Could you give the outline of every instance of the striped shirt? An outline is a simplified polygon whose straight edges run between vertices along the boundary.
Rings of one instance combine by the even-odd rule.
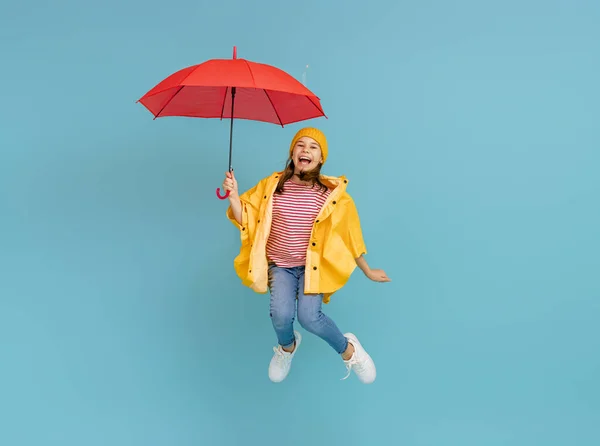
[[[280,267],[286,268],[305,265],[306,255],[314,221],[321,210],[330,192],[329,189],[325,191],[317,185],[311,186],[300,185],[288,180],[284,185],[284,191],[280,194],[275,193],[273,199],[273,214],[271,230],[266,249],[268,259]]]

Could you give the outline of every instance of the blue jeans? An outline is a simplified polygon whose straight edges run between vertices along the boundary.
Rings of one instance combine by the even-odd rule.
[[[347,349],[348,341],[338,328],[334,322],[321,311],[322,305],[322,294],[304,294],[304,266],[288,268],[278,267],[274,264],[269,264],[269,287],[271,296],[270,303],[270,316],[280,345],[285,348],[293,345],[295,340],[293,325],[295,318],[297,301],[297,309],[298,321],[305,330],[320,337],[330,345],[337,353],[341,354]]]

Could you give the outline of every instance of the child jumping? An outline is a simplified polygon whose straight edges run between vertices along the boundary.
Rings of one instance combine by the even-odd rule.
[[[269,378],[274,382],[281,382],[287,377],[294,357],[302,341],[301,334],[293,328],[296,312],[300,324],[305,330],[323,339],[341,356],[347,368],[346,380],[353,369],[361,382],[372,383],[376,377],[376,365],[353,333],[343,334],[332,320],[322,312],[322,303],[328,304],[332,295],[345,285],[357,265],[369,279],[378,282],[390,282],[384,270],[371,269],[364,258],[366,252],[357,211],[352,199],[346,191],[348,180],[344,177],[322,176],[321,168],[329,153],[325,135],[316,128],[304,128],[294,136],[284,171],[271,174],[240,196],[234,172],[227,172],[222,188],[230,193],[227,216],[240,231],[241,243],[240,254],[234,259],[234,267],[243,284],[260,293],[270,292],[270,316],[278,341],[269,368]]]

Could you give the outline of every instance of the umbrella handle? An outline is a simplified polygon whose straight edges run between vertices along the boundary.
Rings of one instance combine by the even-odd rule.
[[[230,193],[230,191],[226,191],[225,195],[223,197],[220,192],[220,188],[217,188],[216,190],[216,194],[219,199],[223,200],[229,197]]]

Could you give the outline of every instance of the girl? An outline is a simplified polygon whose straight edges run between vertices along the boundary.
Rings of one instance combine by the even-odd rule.
[[[274,173],[240,196],[234,172],[227,172],[222,189],[229,191],[230,204],[226,215],[240,231],[241,249],[234,262],[234,267],[243,284],[260,293],[270,292],[270,316],[278,341],[269,368],[269,378],[274,382],[281,382],[287,377],[294,357],[302,341],[301,334],[293,329],[296,313],[300,324],[305,330],[322,338],[341,356],[347,368],[346,380],[353,369],[362,383],[372,383],[376,376],[376,368],[373,361],[354,334],[341,332],[333,321],[322,312],[322,303],[329,303],[331,295],[344,286],[357,265],[369,279],[379,282],[390,282],[384,271],[370,268],[363,256],[366,252],[358,216],[353,200],[346,191],[347,178],[322,175],[320,170],[328,155],[327,140],[322,132],[314,128],[304,128],[295,135],[291,143],[289,157],[284,171]]]

